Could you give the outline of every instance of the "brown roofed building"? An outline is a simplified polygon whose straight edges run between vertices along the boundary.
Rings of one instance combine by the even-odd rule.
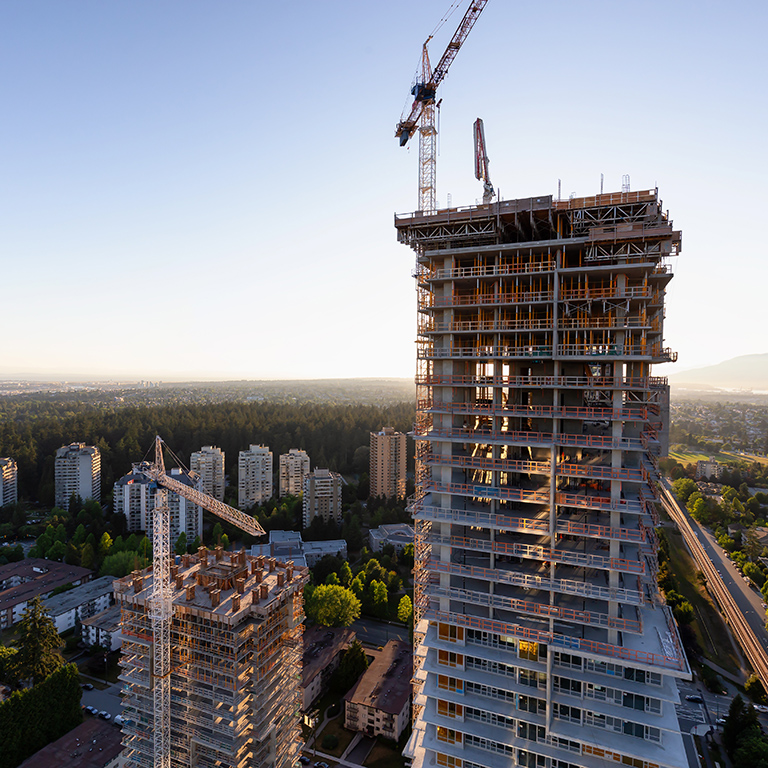
[[[381,736],[397,741],[410,720],[411,681],[413,662],[411,645],[392,639],[376,656],[356,685],[345,695],[345,727],[351,730],[360,731],[369,736]]]
[[[0,566],[0,629],[5,629],[18,622],[29,601],[38,596],[42,598],[48,597],[56,588],[70,584],[76,586],[90,581],[94,571],[80,567],[41,558],[31,558]]]
[[[356,638],[356,634],[351,628],[330,628],[320,625],[316,625],[310,629],[307,629],[303,636],[302,684],[302,711],[307,711],[315,700],[326,690],[330,678],[339,665],[342,654]]]
[[[121,734],[120,729],[111,724],[97,718],[89,718],[57,740],[41,749],[21,764],[20,768],[61,768],[73,766],[80,768],[103,768],[117,764],[116,758],[122,753]]]

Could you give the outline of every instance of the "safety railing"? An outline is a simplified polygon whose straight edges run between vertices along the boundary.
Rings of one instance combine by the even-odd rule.
[[[688,668],[683,655],[672,656],[632,649],[621,646],[538,630],[495,620],[428,609],[425,613],[425,618],[432,621],[446,623],[508,636],[562,648],[594,654],[601,656],[652,666],[682,670]]]
[[[509,610],[538,617],[579,623],[640,634],[642,630],[641,621],[611,616],[606,614],[590,611],[573,609],[554,605],[538,603],[532,601],[450,587],[444,587],[431,585],[425,588],[426,595],[435,598],[445,597],[452,599],[503,610]]]
[[[564,376],[519,376],[456,374],[435,374],[418,375],[415,382],[420,385],[433,386],[458,386],[463,385],[477,387],[548,388],[588,388],[611,389],[636,389],[641,390],[666,387],[668,383],[667,377],[620,377]]]
[[[500,417],[543,418],[557,418],[598,421],[626,421],[643,422],[648,420],[648,410],[644,407],[627,407],[618,409],[570,406],[550,406],[546,405],[534,406],[509,403],[502,405],[477,403],[436,402],[431,399],[422,399],[417,402],[417,410],[435,413],[450,413],[488,415]]]
[[[617,571],[641,575],[645,573],[644,563],[638,560],[632,560],[566,550],[543,546],[483,540],[476,538],[430,534],[427,538],[428,543],[459,548],[512,556],[546,562],[557,562],[567,565]]]
[[[500,530],[538,535],[548,535],[550,529],[549,518],[530,518],[469,510],[446,509],[425,504],[421,501],[414,501],[410,508],[413,515],[424,519],[490,528]],[[561,520],[557,520],[555,526],[556,534],[637,543],[641,543],[645,540],[648,529],[639,526],[638,529],[628,528],[617,528],[598,524]]]
[[[640,451],[643,447],[639,439],[633,438],[616,438],[604,436],[558,433],[558,434],[528,431],[501,431],[486,429],[459,428],[453,429],[440,429],[432,428],[421,430],[415,427],[413,435],[416,439],[449,439],[481,444],[525,445],[546,446],[556,445],[613,450]]]
[[[645,601],[644,593],[639,590],[605,587],[581,580],[554,578],[550,578],[497,567],[493,569],[476,566],[470,566],[444,562],[431,558],[424,566],[431,571],[436,571],[442,568],[446,572],[467,578],[473,578],[506,584],[527,589],[549,591],[590,599],[608,600],[635,605],[642,605]]]
[[[496,264],[448,269],[442,268],[434,270],[430,270],[425,267],[420,267],[415,270],[413,276],[422,280],[438,280],[504,276],[513,275],[538,274],[553,271],[556,265],[553,259],[535,262],[525,261],[495,265]]]

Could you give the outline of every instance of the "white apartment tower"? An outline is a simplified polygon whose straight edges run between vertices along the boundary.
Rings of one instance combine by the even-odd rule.
[[[95,446],[88,446],[83,443],[73,443],[57,450],[55,458],[54,472],[55,476],[55,503],[58,508],[67,509],[72,494],[79,496],[82,500],[93,499],[100,502],[101,488],[101,461],[99,449]]]
[[[267,446],[259,445],[251,445],[248,451],[240,451],[238,463],[238,505],[242,510],[265,502],[273,496],[273,455]]]
[[[395,497],[404,498],[406,494],[406,457],[407,439],[405,434],[396,431],[391,427],[384,427],[381,431],[370,433],[370,496]]]
[[[303,495],[303,524],[306,529],[315,517],[321,517],[325,522],[332,520],[340,525],[342,518],[341,489],[342,480],[340,475],[327,469],[316,469],[305,476]]]
[[[310,460],[308,455],[305,451],[298,449],[290,449],[288,453],[281,454],[279,458],[279,493],[281,497],[288,495],[299,496],[303,491],[304,478],[310,472]]]
[[[225,454],[220,448],[213,446],[203,446],[200,451],[192,453],[190,460],[190,469],[198,475],[200,479],[202,491],[220,501],[224,502],[225,480]]]
[[[0,458],[0,507],[10,505],[17,503],[18,498],[17,483],[17,477],[18,471],[16,461],[11,458]]]
[[[128,532],[144,531],[151,536],[157,485],[140,472],[133,471],[118,480],[114,485],[113,494],[114,512],[126,516]],[[170,512],[170,540],[173,545],[181,533],[185,533],[188,544],[192,543],[197,536],[202,537],[203,514],[201,508],[170,490],[166,490],[167,502]],[[170,477],[200,491],[199,478],[196,474],[177,468],[172,468],[167,470]]]
[[[406,751],[416,768],[435,765],[453,768],[606,768],[620,764],[647,768],[681,768],[688,765],[675,706],[680,701],[676,680],[691,678],[676,624],[656,585],[658,455],[663,454],[668,388],[665,378],[651,376],[651,364],[674,361],[676,355],[663,346],[664,295],[671,273],[668,257],[678,254],[682,237],[663,210],[656,189],[558,201],[546,196],[395,217],[399,240],[415,250],[418,306],[416,454],[414,605],[414,732]]]

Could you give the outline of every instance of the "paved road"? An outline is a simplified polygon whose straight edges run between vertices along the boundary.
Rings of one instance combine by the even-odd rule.
[[[96,689],[89,691],[84,690],[81,702],[82,706],[94,706],[100,711],[105,710],[110,713],[113,717],[122,712],[122,707],[120,695],[120,684],[115,684],[104,690],[100,690]]]
[[[352,627],[355,631],[359,640],[363,643],[374,646],[384,646],[388,640],[398,639],[404,642],[409,642],[408,629],[400,625],[393,625],[373,619],[366,618],[357,620],[353,623]]]
[[[765,628],[766,614],[765,610],[762,606],[763,598],[759,592],[744,582],[744,578],[719,546],[711,533],[692,518],[686,514],[691,527],[705,551],[721,576],[723,582],[764,650],[768,652],[768,633]],[[665,485],[669,488],[669,483],[665,480]]]

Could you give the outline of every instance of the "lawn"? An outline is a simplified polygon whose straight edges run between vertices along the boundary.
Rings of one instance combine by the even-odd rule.
[[[405,762],[401,753],[397,748],[384,744],[380,741],[377,741],[364,763],[367,768],[404,768]]]
[[[709,461],[712,455],[693,452],[680,452],[670,451],[668,456],[685,465],[686,464],[694,464],[698,461]],[[717,454],[716,460],[723,461],[732,457],[722,454]]]
[[[698,643],[705,657],[738,676],[740,667],[726,625],[708,593],[696,578],[697,570],[693,561],[684,545],[681,534],[674,528],[664,528],[669,544],[670,568],[674,575],[678,584],[680,594],[693,605],[696,618],[692,625]]]
[[[325,753],[330,754],[336,757],[340,757],[348,746],[354,736],[353,732],[346,730],[343,726],[344,719],[343,715],[329,721],[317,737],[317,749]],[[323,738],[328,735],[335,735],[338,739],[338,743],[336,747],[332,749],[327,748],[323,746]]]

